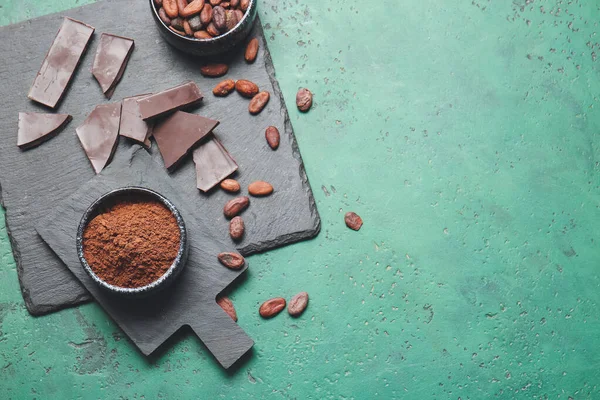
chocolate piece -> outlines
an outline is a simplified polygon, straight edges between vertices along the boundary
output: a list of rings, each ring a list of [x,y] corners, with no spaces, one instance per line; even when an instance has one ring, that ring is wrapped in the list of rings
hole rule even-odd
[[[144,98],[151,94],[144,94],[126,98],[122,100],[121,118],[119,131],[119,135],[127,137],[140,143],[148,148],[152,145],[149,139],[152,134],[152,123],[143,120],[140,113],[137,100]]]
[[[238,165],[216,137],[212,138],[199,146],[193,153],[193,159],[196,166],[197,188],[204,192],[208,191],[214,187],[238,169]]]
[[[121,102],[116,103],[106,104],[96,106],[86,119],[83,124],[76,129],[77,134],[82,145],[97,175],[110,162],[118,143],[118,135],[120,122],[121,106]]]
[[[77,67],[91,37],[94,32],[94,28],[81,22],[68,18],[64,18],[63,22],[45,58],[29,92],[28,97],[32,100],[45,105],[49,107],[54,108],[62,97]]]
[[[72,119],[71,115],[65,114],[28,113],[20,112],[18,124],[18,147],[25,150],[36,146],[58,134]]]
[[[202,94],[196,83],[190,81],[175,87],[147,97],[143,99],[138,100],[141,115],[144,120],[158,117],[183,108],[187,106],[198,104],[203,98]]]
[[[197,115],[179,111],[171,116],[157,123],[153,130],[153,134],[163,159],[165,166],[169,169],[173,168],[206,136],[219,124],[219,121],[214,120]]]
[[[110,34],[102,33],[93,63],[92,69],[92,73],[98,82],[105,96],[110,99],[114,91],[116,86],[121,79],[131,54],[134,48],[134,40]]]

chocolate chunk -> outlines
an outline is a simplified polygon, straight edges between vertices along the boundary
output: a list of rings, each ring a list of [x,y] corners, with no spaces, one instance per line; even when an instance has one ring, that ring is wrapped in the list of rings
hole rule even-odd
[[[116,86],[122,77],[130,56],[134,48],[134,40],[110,34],[102,33],[93,63],[92,69],[92,73],[98,82],[105,96],[110,99]]]
[[[155,126],[153,130],[153,134],[163,159],[165,166],[169,169],[176,167],[179,162],[206,136],[219,124],[219,121],[214,120],[197,115],[179,111],[174,114],[159,122]]]
[[[91,112],[82,125],[76,128],[77,135],[96,173],[99,173],[110,161],[118,143],[118,136],[120,121],[121,107],[121,103],[115,103],[99,105]]]
[[[72,117],[67,114],[28,113],[20,112],[18,124],[18,146],[23,149],[28,149],[36,146],[56,135],[71,121]]]
[[[54,108],[62,97],[77,67],[91,37],[94,32],[94,28],[81,22],[68,18],[64,18],[63,22],[45,58],[29,92],[28,97],[32,100],[45,105],[49,107]]]
[[[178,86],[147,97],[143,99],[138,100],[141,115],[144,120],[158,117],[183,108],[187,106],[191,106],[199,103],[203,97],[201,92],[195,82],[187,82]]]
[[[238,165],[216,137],[212,138],[199,146],[193,153],[193,158],[196,168],[197,184],[197,188],[204,192],[208,191],[214,187],[238,169]]]
[[[138,142],[148,148],[150,147],[151,143],[149,139],[152,134],[152,122],[144,121],[141,116],[137,100],[144,98],[151,94],[145,94],[126,98],[122,100],[121,118],[119,131],[119,135],[129,138]]]

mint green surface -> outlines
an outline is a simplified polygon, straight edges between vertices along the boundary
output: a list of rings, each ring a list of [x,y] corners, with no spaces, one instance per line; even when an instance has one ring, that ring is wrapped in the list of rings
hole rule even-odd
[[[154,358],[144,359],[98,306],[91,304],[39,318],[30,317],[23,305],[4,221],[0,218],[0,396],[11,399],[248,399],[252,398],[315,399],[482,399],[487,398],[600,399],[599,247],[598,243],[600,148],[598,104],[600,70],[598,62],[600,9],[595,0],[559,1],[422,0],[355,2],[336,0],[262,0],[259,7],[273,59],[323,221],[322,233],[314,240],[251,257],[248,277],[231,292],[241,325],[256,342],[253,355],[232,372],[222,371],[197,338],[184,331]],[[7,24],[85,3],[71,0],[2,0],[0,24]],[[284,314],[266,322],[257,315],[258,304],[273,296],[289,297],[303,289],[311,293],[310,307],[298,321]],[[315,92],[315,105],[307,115],[295,110],[295,92],[302,85]],[[359,233],[345,228],[342,215],[352,209],[366,221]]]

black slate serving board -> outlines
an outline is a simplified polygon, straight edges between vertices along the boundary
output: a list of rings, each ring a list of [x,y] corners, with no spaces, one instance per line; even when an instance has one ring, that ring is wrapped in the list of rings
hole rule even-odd
[[[207,227],[211,223],[205,210],[211,207],[211,202],[205,202],[195,209],[185,202],[162,165],[152,160],[146,151],[138,146],[120,153],[119,158],[102,173],[84,185],[71,196],[56,206],[54,211],[36,225],[36,230],[78,279],[145,355],[150,354],[182,326],[189,325],[224,368],[228,368],[253,346],[253,341],[244,332],[216,303],[215,297],[246,269],[234,271],[224,267],[217,260],[218,252],[234,250],[234,245],[225,237],[215,238]],[[154,190],[171,200],[180,211],[189,234],[189,250],[188,261],[184,269],[173,285],[160,293],[140,299],[126,299],[104,291],[89,277],[80,264],[75,244],[78,225],[86,209],[100,196],[114,189],[128,186],[139,186]]]
[[[270,102],[259,116],[251,116],[247,111],[248,100],[234,93],[225,98],[215,98],[210,91],[221,78],[205,78],[200,75],[199,68],[203,61],[186,55],[170,47],[160,36],[145,0],[108,0],[79,8],[0,28],[0,94],[4,102],[0,112],[0,171],[1,197],[7,214],[6,221],[17,265],[21,287],[28,310],[33,314],[48,313],[89,299],[88,293],[36,235],[33,225],[52,211],[58,201],[63,200],[95,175],[75,134],[75,130],[96,105],[109,102],[104,97],[90,70],[100,34],[105,32],[133,38],[136,45],[125,73],[110,102],[141,93],[157,92],[189,80],[195,81],[206,96],[201,106],[191,111],[222,122],[215,132],[240,166],[236,177],[245,189],[253,180],[267,180],[275,186],[275,193],[270,197],[253,201],[244,215],[248,234],[237,248],[245,255],[270,249],[312,237],[319,232],[320,220],[265,41],[258,18],[251,36],[259,38],[260,49],[256,63],[249,65],[243,59],[243,47],[230,52],[228,79],[250,79],[272,94]],[[28,100],[26,95],[64,16],[68,16],[95,26],[96,32],[63,100],[54,112],[73,114],[73,121],[56,137],[34,149],[22,152],[16,145],[18,112],[49,110]],[[178,188],[182,199],[193,210],[202,208],[205,220],[215,237],[227,237],[227,222],[222,215],[222,206],[232,196],[218,190],[202,195],[195,187],[195,171],[191,156],[179,169],[170,175],[173,185]],[[277,151],[270,150],[264,138],[264,129],[270,125],[277,126],[282,134],[281,145]],[[126,151],[132,144],[122,138],[117,152]],[[153,146],[152,157],[162,162],[160,155]]]

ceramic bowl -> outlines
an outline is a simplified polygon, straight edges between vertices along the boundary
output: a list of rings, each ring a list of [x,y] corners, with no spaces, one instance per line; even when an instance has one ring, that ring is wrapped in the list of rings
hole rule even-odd
[[[257,0],[251,0],[248,8],[241,21],[231,30],[217,37],[209,39],[199,39],[183,36],[173,31],[160,19],[157,8],[155,7],[154,0],[149,0],[149,6],[155,22],[163,38],[174,47],[184,52],[197,56],[211,56],[228,51],[246,38],[250,32],[257,14]]]
[[[141,297],[149,295],[164,289],[172,283],[183,269],[187,260],[188,248],[188,241],[187,232],[184,221],[180,213],[173,203],[160,194],[152,190],[140,187],[125,187],[110,191],[99,198],[87,209],[82,218],[78,227],[76,242],[78,257],[84,269],[97,285],[109,292],[119,295],[130,297]],[[167,271],[159,278],[155,281],[147,285],[134,288],[129,288],[119,287],[106,282],[98,277],[93,271],[85,259],[83,249],[83,234],[89,222],[108,206],[120,200],[133,199],[138,199],[141,198],[147,198],[158,201],[164,205],[173,213],[180,231],[180,241],[177,255],[173,263]]]

